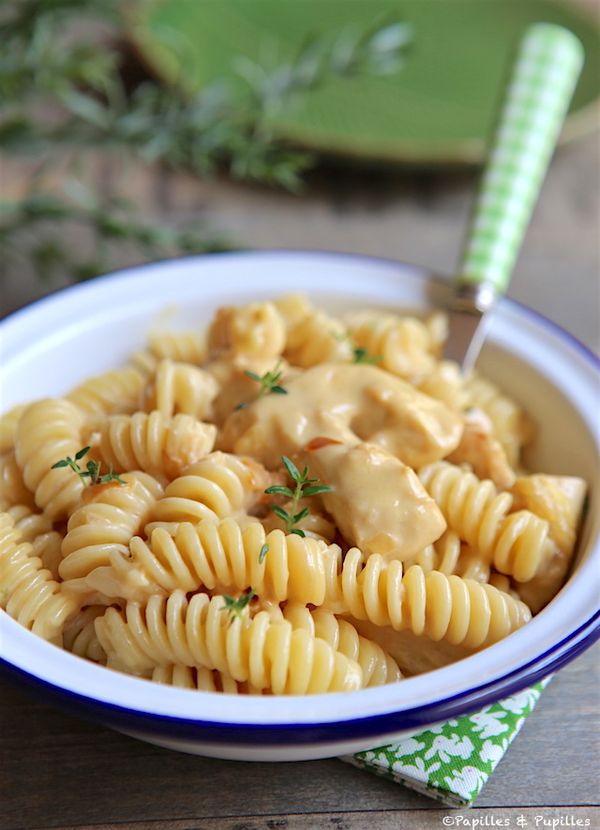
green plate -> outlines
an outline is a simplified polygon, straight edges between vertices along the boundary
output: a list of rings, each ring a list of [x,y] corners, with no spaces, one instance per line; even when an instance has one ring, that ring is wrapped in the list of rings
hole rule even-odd
[[[178,83],[184,77],[186,90],[198,89],[213,79],[232,74],[232,66],[241,54],[270,68],[294,56],[308,35],[331,34],[349,27],[367,27],[383,17],[407,21],[413,26],[413,40],[403,68],[392,75],[333,79],[277,113],[272,123],[276,134],[300,146],[325,153],[372,161],[389,161],[425,164],[478,163],[483,159],[486,139],[492,128],[500,93],[516,46],[526,26],[535,21],[557,22],[572,30],[583,42],[587,58],[563,135],[563,141],[594,129],[598,122],[598,97],[600,93],[600,32],[596,22],[571,5],[545,0],[153,0],[130,25],[131,37],[146,63],[161,77]]]

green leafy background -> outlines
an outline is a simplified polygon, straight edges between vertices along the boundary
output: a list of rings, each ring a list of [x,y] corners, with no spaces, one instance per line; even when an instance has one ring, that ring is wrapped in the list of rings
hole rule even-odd
[[[586,50],[586,64],[571,108],[580,112],[598,97],[600,82],[600,43],[597,25],[571,5],[542,0],[198,0],[196,0],[160,0],[147,7],[132,29],[133,37],[146,61],[160,73],[193,90],[241,65],[235,56],[244,55],[263,66],[292,59],[300,44],[311,34],[334,33],[353,26],[359,29],[382,20],[406,20],[413,28],[413,40],[403,70],[381,77],[364,74],[349,84],[339,77],[271,117],[277,133],[314,149],[377,159],[448,161],[474,161],[482,155],[484,141],[491,129],[505,75],[518,40],[529,23],[541,20],[563,24],[580,37]],[[576,132],[592,124],[594,116],[572,120],[570,130]]]

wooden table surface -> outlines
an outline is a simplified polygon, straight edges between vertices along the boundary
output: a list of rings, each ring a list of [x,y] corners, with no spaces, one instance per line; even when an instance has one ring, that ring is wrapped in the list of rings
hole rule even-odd
[[[270,765],[227,762],[183,755],[145,744],[61,713],[0,681],[0,830],[83,827],[166,830],[261,830],[324,828],[340,830],[469,826],[432,801],[335,760]],[[222,230],[243,247],[325,248],[373,254],[416,262],[450,274],[456,262],[475,184],[473,173],[359,172],[330,168],[313,174],[303,198],[224,181],[199,182],[185,175],[123,167],[100,158],[93,174],[104,187],[138,196],[152,213],[175,220],[197,220]],[[481,818],[481,826],[600,827],[599,798],[600,651],[597,646],[571,664],[553,680],[530,719],[485,788],[469,819]],[[541,311],[593,347],[598,344],[599,205],[598,182],[600,166],[597,136],[562,149],[555,158],[511,285],[511,295]],[[4,308],[15,308],[40,294],[40,286],[22,270],[4,283]],[[17,187],[23,169],[6,170],[6,188]],[[288,287],[282,273],[282,291]]]

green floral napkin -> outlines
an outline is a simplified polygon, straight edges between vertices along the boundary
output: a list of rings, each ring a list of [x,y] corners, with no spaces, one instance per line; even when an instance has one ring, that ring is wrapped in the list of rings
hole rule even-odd
[[[548,678],[515,695],[490,705],[475,713],[453,719],[395,743],[355,754],[340,759],[378,775],[403,784],[448,806],[463,807],[472,805],[486,782],[537,703],[543,689],[552,678]]]

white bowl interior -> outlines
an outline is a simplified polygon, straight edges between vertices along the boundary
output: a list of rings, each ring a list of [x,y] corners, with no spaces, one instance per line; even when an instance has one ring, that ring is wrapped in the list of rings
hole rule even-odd
[[[158,714],[230,723],[301,723],[332,722],[390,712],[443,700],[502,676],[539,657],[588,620],[597,609],[597,575],[599,570],[597,465],[598,405],[596,371],[582,348],[547,322],[507,301],[499,304],[478,367],[524,406],[538,424],[538,435],[527,456],[530,468],[552,473],[580,475],[590,483],[590,502],[575,573],[564,590],[531,623],[507,639],[455,665],[396,684],[348,694],[321,695],[303,699],[300,707],[294,698],[238,698],[166,687],[111,672],[49,645],[0,613],[0,655],[20,668],[48,682],[109,703]],[[333,312],[359,307],[422,308],[444,296],[443,286],[428,285],[419,269],[400,264],[343,255],[291,252],[273,252],[182,259],[134,269],[57,294],[9,318],[1,327],[0,409],[4,411],[19,402],[62,394],[84,378],[124,363],[132,352],[142,348],[150,329],[204,327],[217,307],[302,290]]]

